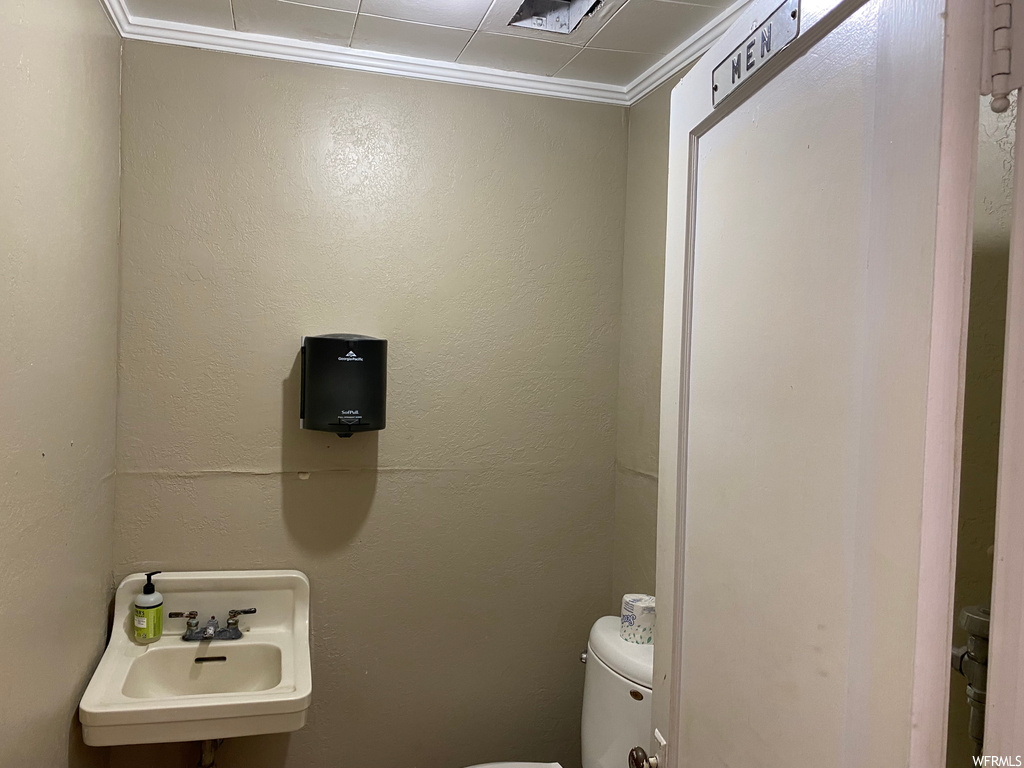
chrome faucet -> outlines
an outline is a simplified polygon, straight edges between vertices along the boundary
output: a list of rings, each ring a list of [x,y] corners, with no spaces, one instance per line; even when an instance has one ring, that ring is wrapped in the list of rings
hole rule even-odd
[[[226,626],[221,628],[215,616],[211,616],[204,627],[200,629],[197,611],[181,612],[168,612],[168,618],[186,618],[186,631],[181,635],[183,641],[236,640],[242,638],[242,633],[238,626],[239,622],[238,616],[254,614],[258,611],[255,607],[245,609],[233,609],[229,611]]]

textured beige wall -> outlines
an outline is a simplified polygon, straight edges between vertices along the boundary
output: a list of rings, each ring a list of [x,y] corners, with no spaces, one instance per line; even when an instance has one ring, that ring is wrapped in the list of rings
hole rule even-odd
[[[126,43],[123,68],[123,220],[116,570],[297,567],[309,574],[313,588],[314,702],[307,727],[296,734],[228,742],[217,764],[226,767],[382,764],[389,768],[451,768],[489,760],[558,760],[577,765],[583,669],[576,659],[594,619],[606,612],[611,579],[614,445],[625,178],[626,114],[621,109],[132,42]],[[388,430],[347,439],[297,429],[299,336],[343,330],[389,338]],[[115,749],[113,765],[179,764],[179,747]]]
[[[615,526],[611,610],[616,613],[624,592],[655,592],[655,547],[657,520],[657,489],[660,389],[668,149],[669,101],[672,87],[679,81],[675,77],[629,109],[628,164],[623,264],[615,486]]]
[[[119,41],[96,0],[0,0],[0,253],[0,612],[4,627],[0,641],[0,768],[105,764],[107,752],[84,747],[75,716],[78,700],[105,642],[111,582],[117,305]]]

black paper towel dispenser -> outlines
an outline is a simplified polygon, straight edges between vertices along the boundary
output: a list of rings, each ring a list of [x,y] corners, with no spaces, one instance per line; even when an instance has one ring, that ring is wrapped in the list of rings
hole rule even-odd
[[[352,334],[330,334],[318,336],[307,336],[302,338],[300,428],[334,432],[342,437],[350,437],[353,433],[385,429],[386,420],[387,340]]]

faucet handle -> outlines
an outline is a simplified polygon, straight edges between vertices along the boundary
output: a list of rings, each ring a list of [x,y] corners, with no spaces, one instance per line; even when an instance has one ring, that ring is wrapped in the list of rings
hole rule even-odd
[[[233,609],[228,612],[227,627],[229,628],[233,628],[237,629],[239,621],[238,616],[245,614],[252,614],[256,613],[257,608],[249,608],[245,609]]]
[[[186,626],[187,625],[186,635],[190,631],[198,629],[198,612],[195,610],[185,612],[169,612],[167,615],[168,618],[187,618]]]

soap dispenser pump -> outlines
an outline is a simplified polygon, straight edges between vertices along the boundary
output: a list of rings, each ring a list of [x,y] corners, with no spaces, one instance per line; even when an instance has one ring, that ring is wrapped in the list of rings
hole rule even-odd
[[[162,594],[156,591],[155,586],[152,582],[152,577],[162,571],[154,571],[146,574],[147,581],[141,594],[136,596],[134,608],[134,632],[136,641],[142,643],[149,643],[154,642],[162,636],[163,613],[163,599]]]

